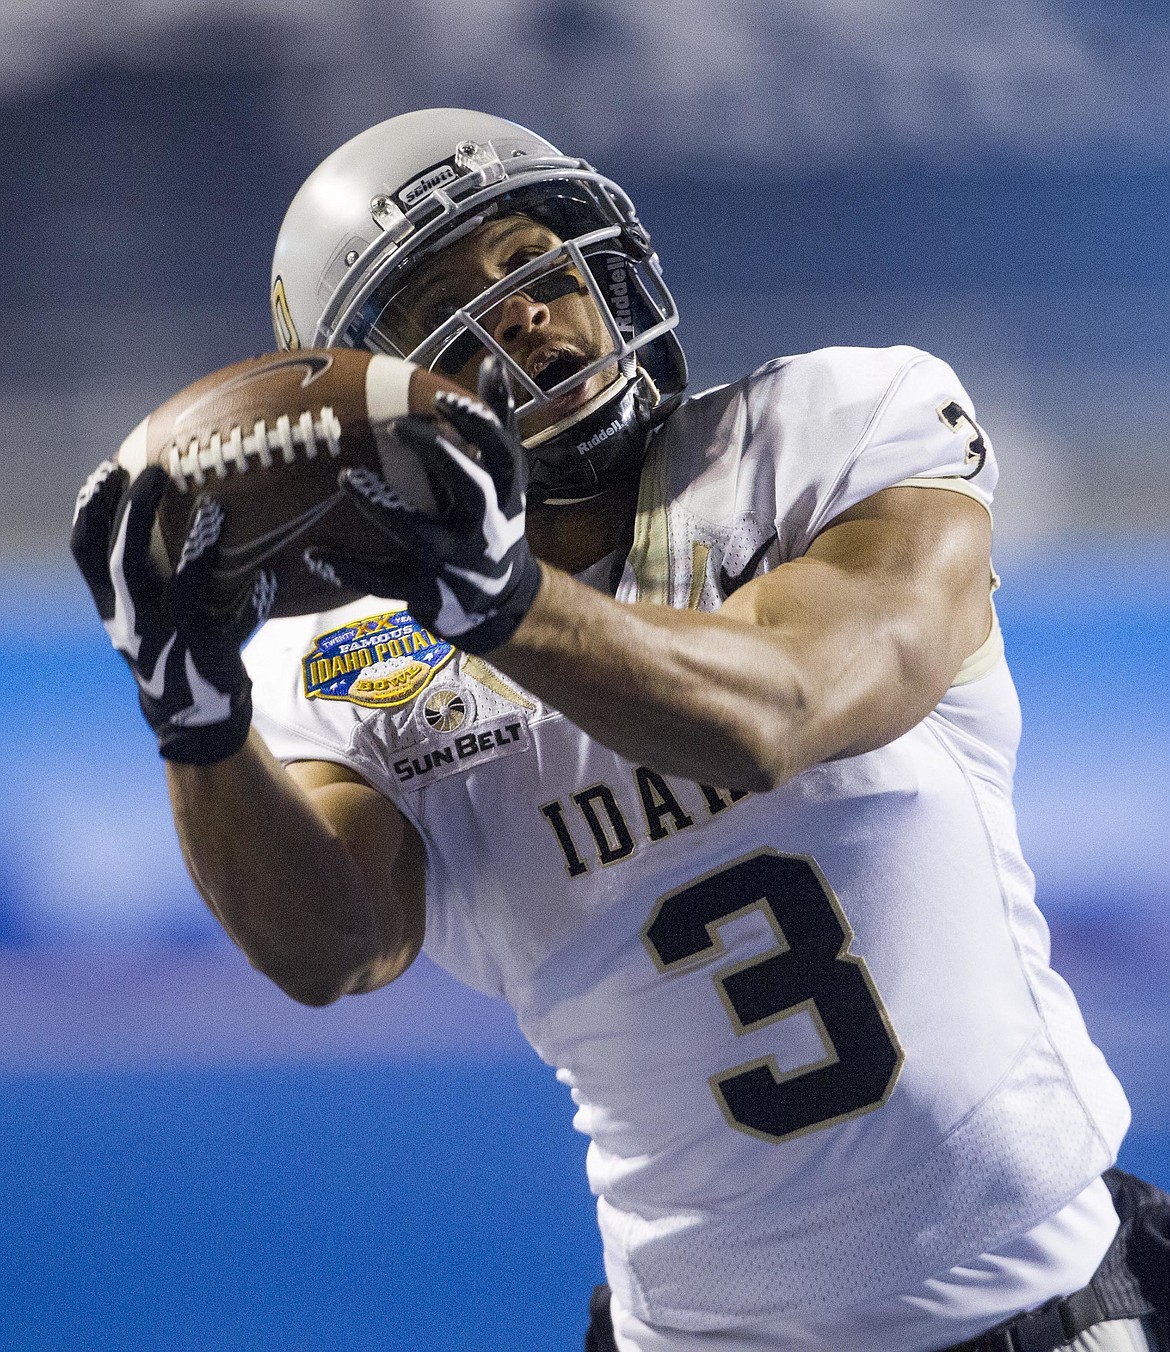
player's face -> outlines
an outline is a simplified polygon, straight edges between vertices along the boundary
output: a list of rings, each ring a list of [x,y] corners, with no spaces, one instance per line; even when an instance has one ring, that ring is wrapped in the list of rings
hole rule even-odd
[[[535,382],[546,390],[614,350],[612,339],[582,278],[574,267],[563,267],[531,281],[526,290],[515,292],[480,318],[480,323]],[[405,350],[412,350],[453,314],[497,281],[562,243],[556,233],[524,216],[511,216],[485,222],[422,266],[395,300],[403,329],[399,341]],[[521,429],[526,438],[558,422],[591,400],[618,377],[616,361],[552,403],[524,417]],[[443,369],[458,383],[474,393],[478,368],[488,353],[478,346],[457,369]],[[529,396],[522,390],[515,391],[519,403]]]

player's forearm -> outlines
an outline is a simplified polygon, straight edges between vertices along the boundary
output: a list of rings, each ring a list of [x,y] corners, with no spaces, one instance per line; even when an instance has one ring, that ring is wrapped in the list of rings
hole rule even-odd
[[[630,758],[666,772],[732,788],[764,791],[802,769],[809,698],[798,669],[765,631],[721,614],[702,614],[649,605],[621,605],[546,566],[543,586],[532,609],[511,640],[491,654],[492,663],[558,709],[600,741]]]
[[[803,560],[742,590],[718,613],[701,613],[643,604],[621,605],[549,567],[536,602],[513,638],[490,656],[494,664],[622,755],[668,773],[727,787],[765,792],[819,762],[880,747],[916,725],[941,697],[959,664],[943,648],[922,642],[922,629],[875,583],[868,603],[855,580],[848,587],[822,562]]]
[[[297,1001],[324,1005],[347,991],[378,955],[380,939],[372,891],[343,844],[305,794],[252,731],[243,749],[226,760],[207,766],[167,763],[168,783],[177,830],[189,872],[208,905],[251,962]]]

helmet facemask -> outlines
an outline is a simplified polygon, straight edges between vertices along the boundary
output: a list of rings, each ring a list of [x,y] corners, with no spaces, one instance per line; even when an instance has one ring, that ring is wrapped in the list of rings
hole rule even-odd
[[[455,379],[466,379],[489,352],[496,353],[509,377],[520,420],[548,410],[566,394],[588,383],[591,377],[615,370],[627,354],[628,338],[621,330],[594,271],[601,261],[585,254],[577,241],[559,242],[481,291],[476,283],[449,274],[442,285],[417,286],[419,268],[411,271],[400,286],[376,291],[347,333],[347,341],[396,354]],[[524,358],[497,337],[508,300],[516,296],[559,314],[571,297],[590,298],[595,324],[572,324],[574,342],[565,342],[565,354],[536,369],[526,369]],[[531,232],[547,239],[552,233],[534,226]],[[539,344],[540,334],[533,332],[530,345]],[[612,232],[596,232],[605,239]]]
[[[508,163],[504,179],[477,189],[474,180],[440,185],[405,213],[349,268],[351,283],[337,288],[318,327],[316,342],[364,347],[400,356],[455,378],[494,351],[511,380],[522,434],[531,457],[532,500],[589,497],[602,490],[614,464],[636,448],[640,457],[651,422],[676,404],[686,380],[685,360],[672,331],[679,317],[645,233],[621,189],[579,162],[559,160],[555,166],[533,159]],[[544,228],[547,246],[480,291],[478,280],[464,283],[448,269],[438,309],[420,304],[421,284],[437,257],[488,222],[518,217]],[[500,309],[515,295],[550,309],[586,297],[597,320],[593,340],[541,358],[541,369],[526,369],[497,337]],[[575,395],[593,380],[588,399]]]

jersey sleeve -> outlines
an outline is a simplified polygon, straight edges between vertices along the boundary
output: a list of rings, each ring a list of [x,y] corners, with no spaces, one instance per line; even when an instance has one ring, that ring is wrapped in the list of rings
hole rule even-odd
[[[304,760],[324,760],[356,768],[352,748],[362,711],[348,703],[306,699],[303,666],[306,654],[313,652],[315,633],[322,617],[314,617],[308,622],[300,618],[268,621],[244,651],[244,661],[252,683],[253,725],[275,758],[283,763]]]
[[[456,649],[414,621],[400,602],[367,596],[328,613],[268,621],[245,650],[244,661],[252,682],[253,724],[273,755],[283,763],[308,760],[329,761],[349,768],[396,805],[417,826],[418,796],[402,792],[402,777],[395,770],[396,760],[414,753],[423,729],[432,726],[418,716],[420,699],[438,677],[449,678],[455,669]]]
[[[777,372],[779,398],[771,402],[765,389],[754,390],[752,398],[761,402],[757,427],[770,451],[775,477],[776,522],[783,558],[794,558],[805,552],[816,536],[840,514],[883,489],[906,485],[948,489],[970,496],[990,511],[998,471],[991,442],[977,422],[973,402],[952,369],[944,361],[911,347],[882,349],[829,349],[795,359]]]

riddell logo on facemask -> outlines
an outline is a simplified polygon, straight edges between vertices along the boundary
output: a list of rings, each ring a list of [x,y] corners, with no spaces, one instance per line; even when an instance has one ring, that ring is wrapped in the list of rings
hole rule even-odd
[[[622,419],[618,417],[606,427],[597,432],[588,440],[577,444],[577,450],[581,453],[585,453],[599,445],[619,432],[622,427]]]
[[[632,335],[634,328],[627,268],[625,263],[622,259],[610,256],[606,260],[608,272],[608,294],[610,306],[619,331]]]

